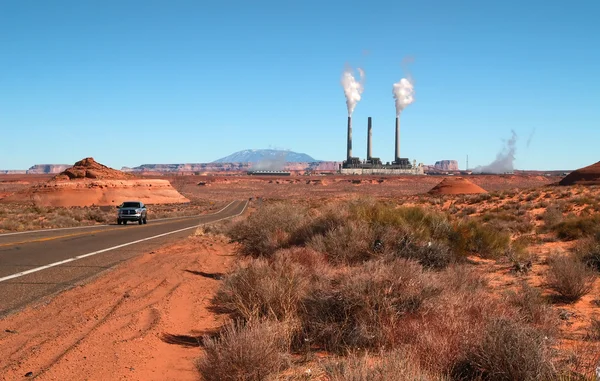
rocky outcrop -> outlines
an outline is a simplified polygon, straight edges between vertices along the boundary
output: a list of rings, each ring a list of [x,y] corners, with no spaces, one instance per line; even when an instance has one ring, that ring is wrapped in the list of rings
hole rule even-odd
[[[561,185],[600,185],[600,162],[598,162],[589,166],[575,170],[569,174],[558,183]]]
[[[175,164],[146,164],[136,167],[123,167],[122,172],[165,172],[169,173],[174,172],[233,172],[237,171],[241,172],[250,170],[263,169],[259,163],[213,163],[197,163]],[[318,162],[290,162],[283,164],[279,170],[288,171],[333,171],[337,170],[341,162],[331,161],[320,161]]]
[[[128,200],[138,200],[148,204],[157,204],[186,203],[190,201],[174,189],[168,180],[144,179],[137,178],[131,174],[121,172],[96,162],[93,158],[85,158],[47,182],[38,184],[3,198],[1,202],[33,202],[39,206],[65,207],[78,206],[95,206],[117,205]]]
[[[456,160],[440,160],[442,161],[437,161],[434,165],[434,169],[438,170],[447,171],[457,171],[459,170],[458,163]]]
[[[145,164],[135,167],[124,167],[120,170],[124,172],[216,172],[239,171],[247,171],[251,166],[247,163],[186,163],[184,164]]]
[[[69,180],[96,179],[116,180],[123,179],[130,179],[134,177],[130,174],[128,174],[111,168],[96,162],[93,158],[89,157],[75,163],[72,167],[68,168],[52,179],[58,181]]]
[[[65,164],[37,164],[27,169],[27,174],[57,174],[62,172],[71,167],[71,165]]]

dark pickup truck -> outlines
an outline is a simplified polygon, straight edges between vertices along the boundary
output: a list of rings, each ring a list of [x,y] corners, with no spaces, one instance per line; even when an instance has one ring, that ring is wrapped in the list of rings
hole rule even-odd
[[[138,201],[127,201],[116,207],[118,208],[117,224],[125,224],[129,221],[137,221],[141,225],[147,223],[147,210],[145,206],[142,202]]]

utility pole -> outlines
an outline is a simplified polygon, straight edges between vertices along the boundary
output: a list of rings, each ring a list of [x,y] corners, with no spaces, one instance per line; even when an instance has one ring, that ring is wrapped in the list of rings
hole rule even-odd
[[[467,153],[466,160],[466,170],[467,172],[469,168],[469,164],[468,159],[469,161],[468,156],[468,155]]]

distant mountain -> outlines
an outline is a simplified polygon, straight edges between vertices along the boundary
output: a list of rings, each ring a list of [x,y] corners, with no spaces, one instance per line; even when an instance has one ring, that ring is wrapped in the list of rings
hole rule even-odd
[[[251,150],[245,150],[234,153],[230,155],[214,161],[214,163],[266,163],[270,162],[275,163],[297,163],[301,162],[304,163],[315,162],[319,161],[306,154],[283,150],[265,149],[253,149]]]

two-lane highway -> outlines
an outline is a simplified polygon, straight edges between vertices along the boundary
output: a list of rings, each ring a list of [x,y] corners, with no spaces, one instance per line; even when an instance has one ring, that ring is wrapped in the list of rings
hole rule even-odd
[[[212,214],[161,220],[150,220],[147,225],[110,225],[16,233],[0,234],[0,316],[38,299],[69,287],[133,256],[152,251],[152,249],[178,238],[186,237],[198,226],[230,218],[242,214],[247,206],[247,201],[234,201],[218,212]]]

